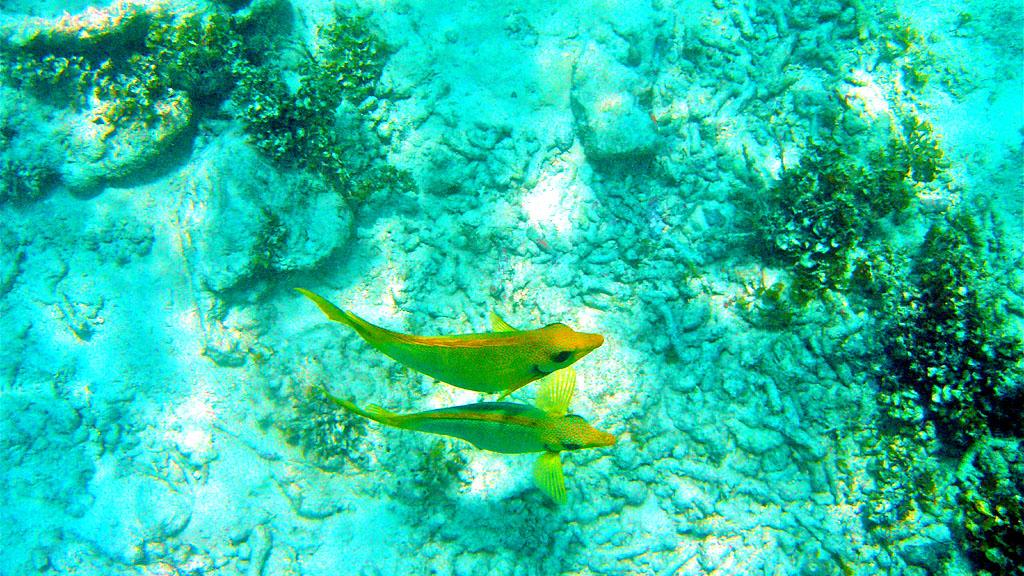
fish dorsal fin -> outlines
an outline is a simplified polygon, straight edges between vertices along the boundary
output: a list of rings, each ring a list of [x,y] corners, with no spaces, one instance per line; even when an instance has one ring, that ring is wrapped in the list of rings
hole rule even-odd
[[[501,318],[495,311],[490,311],[490,317],[493,331],[498,332],[514,332],[518,331]]]
[[[562,464],[558,452],[544,452],[534,465],[534,479],[538,487],[555,502],[560,505],[564,505],[567,500]]]
[[[576,371],[571,366],[556,371],[541,379],[536,401],[536,406],[549,415],[558,417],[566,415],[575,389],[577,377]]]

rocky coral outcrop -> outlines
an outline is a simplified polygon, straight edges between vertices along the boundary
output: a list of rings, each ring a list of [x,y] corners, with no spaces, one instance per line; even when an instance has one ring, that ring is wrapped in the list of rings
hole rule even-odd
[[[218,292],[230,289],[244,280],[263,273],[311,269],[345,243],[350,235],[352,215],[344,200],[318,177],[301,172],[286,173],[277,171],[238,135],[229,134],[218,139],[200,153],[182,178],[183,198],[179,213],[186,255],[203,288]]]
[[[643,82],[638,73],[618,62],[596,45],[592,44],[586,47],[575,67],[571,100],[576,126],[588,157],[593,160],[605,160],[649,155],[653,152],[656,142],[655,124],[639,103],[639,95],[643,88]]]
[[[104,122],[103,110],[113,104],[105,104],[96,109],[78,115],[71,119],[65,144],[67,159],[60,171],[64,181],[72,190],[87,191],[111,181],[123,179],[153,161],[172,146],[178,137],[184,133],[191,123],[193,109],[190,101],[184,94],[174,94],[154,103],[155,118],[151,121],[137,119],[114,125]]]

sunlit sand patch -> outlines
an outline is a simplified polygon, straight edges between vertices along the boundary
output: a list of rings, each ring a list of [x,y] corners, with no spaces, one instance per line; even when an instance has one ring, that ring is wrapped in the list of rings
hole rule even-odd
[[[481,394],[473,391],[461,389],[446,385],[438,384],[430,395],[425,400],[425,405],[428,410],[460,405],[470,404],[481,401]]]
[[[539,229],[553,227],[558,233],[563,234],[571,230],[572,224],[571,210],[574,204],[571,188],[573,179],[573,174],[561,173],[543,175],[535,188],[524,196],[522,205],[531,226]]]
[[[874,118],[882,115],[893,116],[882,88],[867,71],[855,70],[853,76],[854,85],[847,88],[842,95],[848,106],[855,109],[861,107],[869,117]],[[860,106],[855,105],[860,102]]]
[[[577,367],[577,380],[576,393],[570,406],[570,411],[586,415],[591,418],[599,420],[626,407],[634,406],[637,401],[637,391],[645,387],[644,382],[639,381],[640,375],[639,367],[619,357],[609,350],[600,363],[593,362]]]
[[[585,162],[581,150],[577,147],[555,158],[544,168],[539,176],[537,185],[523,196],[522,207],[527,216],[530,225],[540,232],[552,229],[559,235],[564,235],[572,231],[574,222],[578,219],[582,202],[586,196],[587,187],[578,179],[578,167]]]
[[[476,451],[469,460],[466,469],[471,479],[465,490],[469,496],[486,500],[495,500],[500,499],[501,495],[512,491],[515,487],[515,475],[511,464],[517,464],[519,459],[506,457],[502,458],[482,451]]]
[[[398,316],[401,312],[401,307],[400,303],[406,299],[406,284],[407,280],[404,271],[400,269],[396,262],[389,260],[386,265],[379,269],[377,278],[380,284],[380,290],[382,298],[379,299],[380,304],[389,315]]]
[[[213,450],[213,442],[210,426],[217,416],[212,402],[214,398],[209,392],[200,390],[195,392],[175,408],[173,412],[166,420],[164,428],[166,439],[178,446],[179,450],[186,455],[200,456],[207,454]]]
[[[407,260],[410,254],[395,245],[393,240],[399,233],[394,230],[392,223],[383,223],[374,233],[374,240],[383,250],[380,258],[375,259],[372,272],[363,277],[361,281],[345,293],[351,297],[351,305],[357,313],[372,321],[376,321],[383,317],[396,319],[402,316],[402,304],[407,298]],[[391,325],[390,329],[398,326]]]
[[[581,306],[577,313],[578,324],[575,328],[582,331],[594,331],[599,329],[601,325],[601,312],[596,309],[584,306]]]

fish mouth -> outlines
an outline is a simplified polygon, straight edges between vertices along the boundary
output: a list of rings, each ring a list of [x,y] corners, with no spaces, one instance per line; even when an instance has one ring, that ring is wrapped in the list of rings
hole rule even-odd
[[[604,344],[604,336],[597,334],[579,333],[582,342],[580,358],[581,357],[598,348]]]
[[[617,443],[617,438],[613,435],[609,433],[602,432],[600,440],[600,446],[613,446]]]

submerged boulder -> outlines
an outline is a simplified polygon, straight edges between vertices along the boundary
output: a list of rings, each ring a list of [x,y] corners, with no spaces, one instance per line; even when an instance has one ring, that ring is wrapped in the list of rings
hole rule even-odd
[[[233,288],[243,280],[265,273],[301,270],[313,268],[346,242],[350,235],[353,216],[344,200],[318,176],[302,172],[281,172],[274,168],[238,135],[228,133],[209,144],[191,164],[183,180],[183,193],[179,216],[183,234],[183,246],[194,273],[204,288],[217,292]]]
[[[636,72],[618,62],[597,46],[591,45],[585,49],[574,70],[571,103],[576,126],[588,158],[595,160],[608,160],[651,155],[656,142],[655,126],[648,113],[640,105],[637,94],[643,90],[643,82]]]
[[[135,117],[123,118],[114,123],[106,118],[119,104],[115,102],[101,103],[98,107],[76,115],[69,119],[67,136],[64,143],[67,151],[66,163],[60,168],[62,178],[71,189],[79,192],[90,191],[107,183],[124,179],[157,160],[160,155],[167,151],[191,125],[193,114],[192,102],[184,94],[176,93],[153,103],[153,117]]]

